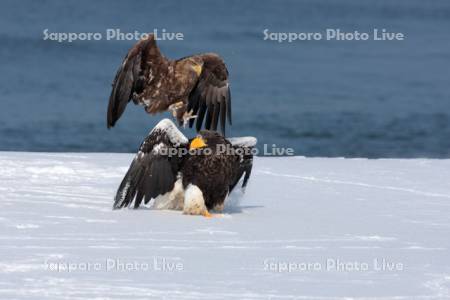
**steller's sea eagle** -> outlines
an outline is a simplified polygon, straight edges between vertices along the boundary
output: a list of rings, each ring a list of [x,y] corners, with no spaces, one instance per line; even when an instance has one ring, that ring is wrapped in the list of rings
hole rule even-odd
[[[252,150],[256,143],[256,138],[250,137],[225,139],[219,132],[204,130],[200,131],[195,138],[188,140],[168,118],[160,121],[145,139],[141,145],[118,189],[113,207],[117,209],[128,207],[134,202],[133,208],[138,208],[143,200],[146,205],[153,199],[152,207],[159,209],[175,209],[182,210],[186,214],[210,216],[209,210],[222,211],[226,197],[244,176],[242,187],[246,185],[251,173],[253,157]]]
[[[220,56],[214,53],[208,53],[190,56],[175,60],[169,60],[160,52],[153,34],[149,34],[147,38],[139,40],[129,51],[118,70],[112,85],[112,91],[110,96],[107,114],[107,128],[113,127],[124,111],[129,101],[145,106],[145,110],[151,114],[170,110],[180,124],[193,126],[195,117],[197,132],[201,129],[204,120],[204,129],[217,130],[217,126],[220,120],[221,131],[225,133],[226,118],[231,126],[231,100],[228,79],[228,72],[224,62]]]

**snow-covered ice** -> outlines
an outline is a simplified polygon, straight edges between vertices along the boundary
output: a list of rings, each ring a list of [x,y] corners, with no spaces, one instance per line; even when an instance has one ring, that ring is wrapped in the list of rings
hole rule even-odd
[[[223,299],[450,299],[450,160],[382,160],[306,158],[255,158],[253,175],[244,195],[238,190],[232,194],[223,216],[211,219],[184,215],[177,211],[139,210],[111,210],[114,194],[133,157],[129,154],[57,154],[0,152],[0,299]]]

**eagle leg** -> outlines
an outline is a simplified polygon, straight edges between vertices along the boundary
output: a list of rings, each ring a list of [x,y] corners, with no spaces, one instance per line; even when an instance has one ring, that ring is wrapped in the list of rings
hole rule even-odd
[[[168,107],[168,111],[170,111],[171,112],[173,117],[179,121],[180,124],[180,117],[184,114],[185,110],[185,105],[183,101],[179,101],[177,102],[172,104]]]
[[[188,124],[189,120],[198,117],[195,115],[193,115],[193,109],[188,112],[186,112],[186,105],[183,101],[179,101],[170,105],[167,109],[172,112],[173,117],[177,120],[178,120],[180,127],[181,125],[185,128]]]
[[[214,206],[213,210],[216,212],[223,212],[224,208],[224,204],[223,202],[220,204],[218,204]]]
[[[172,113],[174,114],[174,118],[176,115],[175,113],[181,108],[185,105],[183,101],[178,101],[178,102],[171,104],[168,108],[168,110],[172,111]]]

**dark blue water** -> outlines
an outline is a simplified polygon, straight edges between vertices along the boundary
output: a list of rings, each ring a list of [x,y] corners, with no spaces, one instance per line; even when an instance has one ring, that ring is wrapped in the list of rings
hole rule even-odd
[[[184,41],[163,41],[158,44],[168,57],[175,58],[190,54],[211,51],[221,54],[227,62],[231,76],[234,124],[230,135],[254,135],[263,143],[292,147],[298,155],[317,156],[376,157],[450,157],[450,2],[413,0],[403,1],[382,0],[378,1],[242,1],[170,1],[166,3],[153,1],[0,1],[0,150],[43,151],[88,151],[133,152],[146,134],[162,116],[150,117],[139,107],[130,106],[114,130],[107,131],[105,116],[111,81],[132,41],[80,41],[68,44],[42,40],[45,27],[54,32],[104,32],[108,28],[119,28],[124,32],[138,31],[145,32],[157,29],[184,33]],[[322,32],[327,28],[340,28],[344,31],[371,31],[376,27],[406,34],[406,41],[310,41],[287,43],[264,41],[262,31],[267,28],[272,32]]]

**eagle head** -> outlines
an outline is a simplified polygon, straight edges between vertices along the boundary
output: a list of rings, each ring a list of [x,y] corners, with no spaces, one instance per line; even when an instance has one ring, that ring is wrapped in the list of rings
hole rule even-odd
[[[192,149],[199,149],[207,147],[213,149],[218,146],[217,145],[221,144],[225,144],[227,143],[224,137],[219,133],[215,131],[205,130],[203,130],[199,132],[199,133],[191,142],[189,148]]]

